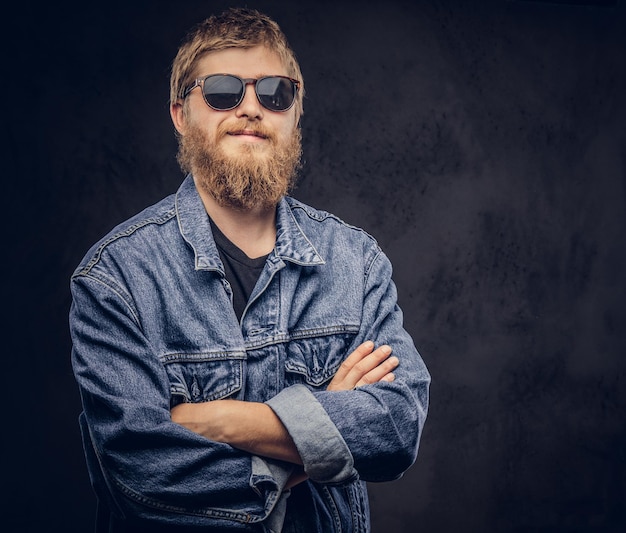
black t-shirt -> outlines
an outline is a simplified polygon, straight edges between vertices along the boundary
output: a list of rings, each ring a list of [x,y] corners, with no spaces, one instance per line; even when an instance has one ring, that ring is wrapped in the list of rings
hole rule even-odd
[[[230,241],[219,229],[211,219],[211,225],[215,242],[217,246],[220,257],[224,266],[226,278],[230,284],[233,292],[233,305],[237,318],[240,320],[251,294],[264,267],[267,258],[269,254],[258,258],[251,259],[239,248]]]

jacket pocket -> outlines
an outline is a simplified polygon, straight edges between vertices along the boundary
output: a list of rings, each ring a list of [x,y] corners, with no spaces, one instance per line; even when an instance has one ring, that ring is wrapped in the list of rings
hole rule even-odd
[[[320,387],[332,379],[342,362],[348,355],[347,351],[356,333],[344,332],[319,336],[315,336],[293,339],[286,346],[286,358],[285,365],[287,386],[299,383],[304,383],[312,387]]]
[[[172,407],[182,402],[193,403],[211,401],[227,397],[242,389],[243,373],[245,354],[241,352],[205,352],[207,353],[175,354],[167,354],[161,358],[166,370],[170,382],[171,400]]]

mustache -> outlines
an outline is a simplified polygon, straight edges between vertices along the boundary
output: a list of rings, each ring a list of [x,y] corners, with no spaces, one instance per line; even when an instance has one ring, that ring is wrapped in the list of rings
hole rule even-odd
[[[234,135],[244,133],[256,135],[267,139],[272,142],[276,141],[274,133],[262,124],[257,122],[253,122],[243,119],[221,124],[218,128],[217,133],[217,138],[220,139],[228,135]]]

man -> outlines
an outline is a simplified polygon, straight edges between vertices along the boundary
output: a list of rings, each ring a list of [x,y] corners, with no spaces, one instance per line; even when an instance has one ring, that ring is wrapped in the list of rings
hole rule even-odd
[[[403,325],[388,260],[370,235],[288,196],[300,159],[300,123],[304,86],[298,63],[277,23],[253,10],[232,9],[204,21],[189,34],[173,62],[171,81],[171,116],[179,138],[179,162],[188,175],[176,193],[117,227],[89,251],[72,277],[72,361],[83,404],[80,420],[89,472],[98,500],[98,531],[117,532],[166,531],[369,532],[369,512],[365,482],[397,479],[414,461],[427,410],[430,376]]]

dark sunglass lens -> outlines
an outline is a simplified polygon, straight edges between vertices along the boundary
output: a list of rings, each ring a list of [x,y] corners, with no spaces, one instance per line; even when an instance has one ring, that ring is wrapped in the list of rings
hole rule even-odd
[[[260,103],[268,109],[275,111],[284,111],[290,108],[293,104],[296,90],[295,85],[292,81],[286,78],[278,77],[268,77],[257,81],[256,90]]]
[[[238,78],[226,75],[210,76],[205,79],[203,92],[207,103],[213,108],[219,110],[228,110],[234,108],[239,104],[243,94],[243,84]]]

